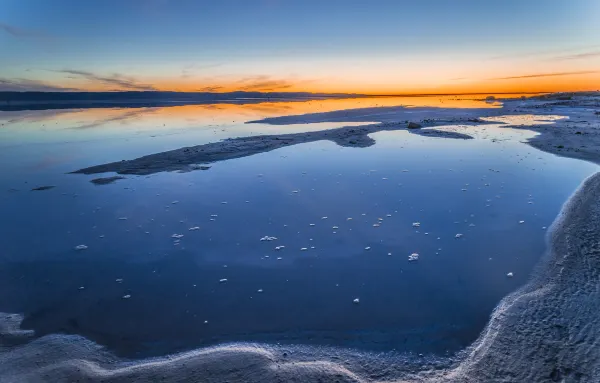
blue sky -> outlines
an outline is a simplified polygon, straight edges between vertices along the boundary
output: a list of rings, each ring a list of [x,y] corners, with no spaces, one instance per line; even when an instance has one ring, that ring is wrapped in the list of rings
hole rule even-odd
[[[376,92],[393,93],[452,88],[510,87],[515,81],[494,79],[542,74],[537,81],[564,80],[568,77],[574,85],[586,79],[594,86],[600,87],[595,71],[600,65],[600,2],[593,0],[476,1],[472,0],[371,1],[343,0],[222,0],[218,1],[164,0],[0,0],[0,90],[11,88],[34,89],[38,87],[98,90],[127,89],[232,90],[236,88],[252,90],[291,90]]]

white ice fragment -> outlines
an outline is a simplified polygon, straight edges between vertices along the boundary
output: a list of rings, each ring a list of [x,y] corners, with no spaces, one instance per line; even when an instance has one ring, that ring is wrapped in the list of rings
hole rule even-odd
[[[365,250],[369,250],[372,248],[370,247],[365,247]]]
[[[224,279],[220,279],[219,282],[220,283],[224,283],[228,281],[226,278],[222,278]]]
[[[354,218],[347,218],[347,221],[349,221],[353,219]]]
[[[277,246],[276,245],[275,250],[280,250],[286,247],[282,245],[281,246]]]
[[[77,245],[75,248],[75,250],[83,250],[88,249],[88,246],[84,245]]]
[[[354,304],[359,304],[360,302],[359,298],[355,298],[353,301]]]
[[[115,282],[120,283],[124,282],[123,281],[123,279],[121,278],[117,278],[115,281]]]
[[[122,217],[118,218],[118,220],[126,220],[129,218],[125,217]]]
[[[132,297],[130,296],[132,295],[129,294],[125,295],[122,297],[124,299],[128,299]]]
[[[77,289],[81,290],[84,290],[85,288],[86,287],[82,286]]]
[[[520,224],[522,224],[526,222],[524,220],[520,220],[519,223]]]
[[[507,272],[507,277],[511,278],[515,275],[511,272],[509,272],[508,274]]]
[[[176,204],[180,202],[176,200],[171,202],[173,203],[171,204]]]
[[[179,239],[183,237],[185,236],[182,234],[174,234],[170,237],[177,239]]]
[[[470,222],[469,227],[475,227],[476,225],[472,223],[471,224]]]
[[[464,235],[459,233],[455,235],[455,238],[460,238]]]
[[[421,223],[420,225],[420,222],[416,222],[412,223],[412,226],[415,227],[420,227]]]
[[[311,227],[316,225],[313,223],[312,223],[308,225],[311,226]]]
[[[417,261],[419,258],[419,254],[417,253],[412,253],[410,256],[409,254],[408,261]]]
[[[334,226],[333,225],[332,229],[336,230],[340,228],[338,226]]]
[[[216,218],[218,215],[217,214],[213,214],[210,216]]]
[[[261,238],[260,237],[260,241],[272,241],[277,240],[277,238],[273,236],[265,236]]]
[[[281,260],[284,258],[280,257],[277,257],[277,260]]]
[[[200,227],[196,226],[197,227],[192,227],[187,230],[191,231],[195,231],[200,230]]]
[[[374,226],[372,227],[378,227],[382,226],[378,223],[376,223],[372,225]]]
[[[257,291],[258,293],[262,293],[263,291],[263,289],[258,289]]]
[[[296,190],[293,190],[292,193],[297,193],[300,191]]]
[[[222,202],[220,203],[222,204],[226,204],[229,202],[224,201]]]
[[[322,220],[329,218],[326,216],[325,216],[320,219],[324,219]]]
[[[391,214],[387,214],[386,217],[392,217],[392,215]]]
[[[299,250],[304,251],[308,250],[308,248],[304,247]]]

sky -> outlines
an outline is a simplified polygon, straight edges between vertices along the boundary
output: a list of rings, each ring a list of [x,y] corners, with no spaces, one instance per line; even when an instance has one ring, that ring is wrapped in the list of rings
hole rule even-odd
[[[381,94],[538,92],[596,90],[600,87],[600,1],[594,0],[108,0],[0,0],[0,90],[85,91],[151,90],[227,92],[236,90]]]

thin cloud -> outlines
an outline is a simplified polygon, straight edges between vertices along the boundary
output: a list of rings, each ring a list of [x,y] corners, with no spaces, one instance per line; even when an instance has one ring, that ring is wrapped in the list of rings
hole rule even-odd
[[[81,89],[63,87],[45,83],[41,81],[35,80],[17,78],[19,79],[12,79],[0,78],[0,91],[14,91],[18,92],[29,91],[52,92],[78,91]]]
[[[4,23],[0,23],[0,29],[14,37],[21,38],[47,38],[52,37],[47,34],[39,31],[22,28],[11,25]]]
[[[238,89],[244,91],[271,91],[289,89],[295,84],[287,80],[281,80],[273,79],[269,76],[263,75],[259,75],[242,79],[237,82],[239,85]]]
[[[584,59],[588,59],[598,57],[600,57],[600,50],[596,50],[598,51],[594,51],[576,54],[570,55],[558,56],[551,59],[551,60],[560,61],[575,60]]]
[[[552,77],[578,75],[590,74],[599,73],[600,71],[576,71],[572,72],[565,72],[545,73],[533,74],[517,76],[501,77],[489,79],[492,80],[501,80],[522,79],[533,78]]]
[[[153,85],[140,83],[134,78],[116,73],[110,76],[101,76],[87,71],[68,69],[56,71],[56,72],[63,73],[85,79],[93,83],[97,83],[102,85],[115,86],[119,88],[118,90],[127,90],[150,91],[158,90]]]
[[[205,87],[198,89],[198,91],[203,92],[216,92],[224,89],[224,87],[222,86],[208,86],[206,87]]]

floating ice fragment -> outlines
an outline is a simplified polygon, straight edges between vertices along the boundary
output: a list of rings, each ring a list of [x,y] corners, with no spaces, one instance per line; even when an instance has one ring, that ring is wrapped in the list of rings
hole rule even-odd
[[[392,217],[392,215],[390,214],[386,214],[386,217]]]
[[[420,222],[416,222],[412,223],[412,226],[415,227],[420,227],[421,223],[420,225]]]
[[[372,248],[370,247],[365,247],[365,250],[369,250]]]
[[[519,223],[520,224],[522,224],[526,222],[524,220],[520,220]]]
[[[372,227],[378,227],[382,226],[378,223],[376,223],[372,225],[374,226]]]
[[[84,290],[85,288],[86,287],[82,286],[77,289],[81,290]]]
[[[308,250],[308,248],[304,247],[299,250],[304,251]]]
[[[329,218],[326,216],[325,216],[320,219],[324,219],[322,220]]]
[[[171,204],[176,204],[180,202],[176,200],[171,202],[173,203]]]
[[[347,218],[347,221],[349,221],[353,219],[354,218]]]
[[[228,281],[226,278],[222,278],[224,279],[220,279],[219,282],[220,283],[224,283]]]
[[[515,275],[511,272],[509,272],[508,274],[507,272],[507,277],[511,278],[512,277]]]
[[[200,227],[196,226],[197,227],[192,227],[187,230],[191,231],[195,231],[200,230]]]
[[[293,190],[292,193],[297,193],[300,191],[296,190]]]
[[[410,256],[409,254],[408,261],[417,261],[419,258],[419,254],[417,253],[412,253]]]
[[[263,291],[263,289],[258,289],[257,291],[258,293],[262,293]]]
[[[309,224],[309,226],[316,226],[314,225],[316,224],[313,223]]]
[[[128,299],[132,297],[130,296],[132,295],[129,294],[125,295],[122,297],[124,299]]]
[[[185,236],[182,234],[174,234],[170,237],[177,239],[179,239],[183,237]]]
[[[459,233],[455,235],[455,238],[460,238],[464,235]]]
[[[476,225],[472,223],[471,224],[470,222],[469,227],[475,227]]]
[[[359,298],[355,298],[353,301],[354,304],[359,304],[360,302]]]
[[[83,250],[88,249],[88,246],[84,245],[79,245],[75,247],[75,250]]]
[[[280,257],[277,257],[277,260],[281,260],[284,258]]]
[[[282,245],[281,246],[277,246],[276,245],[275,250],[280,250],[286,247]]]
[[[216,218],[218,215],[217,214],[213,214],[210,216]]]
[[[340,228],[338,226],[334,226],[333,225],[332,229],[336,230]]]
[[[265,236],[261,238],[260,237],[260,241],[272,241],[277,240],[277,238],[273,236]]]
[[[118,220],[126,220],[129,218],[125,217],[122,217],[118,218]]]
[[[115,280],[115,282],[120,283],[124,282],[123,281],[123,279],[121,278],[119,278]]]

